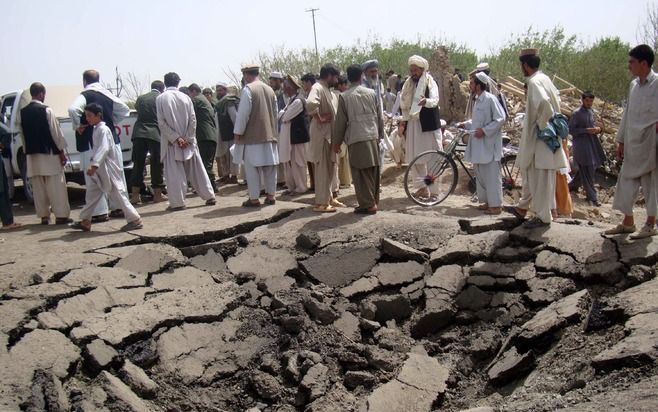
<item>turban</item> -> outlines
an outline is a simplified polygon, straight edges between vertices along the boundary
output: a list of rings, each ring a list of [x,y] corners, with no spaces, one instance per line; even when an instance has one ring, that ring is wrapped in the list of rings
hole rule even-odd
[[[374,59],[366,61],[362,65],[362,70],[365,71],[371,68],[374,68],[379,67],[379,63],[378,60]]]
[[[426,70],[430,67],[427,60],[422,57],[417,55],[414,55],[409,58],[408,63],[409,66],[414,65],[418,67],[420,67]]]

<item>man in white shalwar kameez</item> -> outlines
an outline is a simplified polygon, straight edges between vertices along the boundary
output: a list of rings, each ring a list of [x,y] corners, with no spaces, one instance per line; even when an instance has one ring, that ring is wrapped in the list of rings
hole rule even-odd
[[[527,84],[526,109],[517,162],[523,176],[525,184],[522,197],[516,207],[505,208],[519,218],[524,218],[528,210],[534,212],[535,217],[523,224],[525,228],[535,228],[550,225],[552,219],[551,210],[555,204],[555,197],[556,171],[567,166],[567,159],[563,150],[552,151],[545,142],[538,138],[538,131],[546,128],[553,115],[560,112],[560,103],[559,92],[548,76],[539,70],[541,60],[536,49],[525,49],[521,51],[520,62]]]
[[[279,161],[283,164],[287,189],[288,194],[301,194],[307,192],[307,155],[309,136],[305,118],[305,100],[301,88],[301,82],[295,77],[288,75],[285,79],[283,85],[284,92],[288,97],[288,101],[283,110],[279,111],[279,119],[281,126],[278,145],[279,153]]]
[[[115,144],[112,148],[116,153],[121,165],[123,165],[123,157],[120,143],[116,134],[115,126],[118,126],[122,120],[130,115],[130,108],[122,101],[103,86],[101,85],[99,72],[95,70],[86,70],[83,74],[83,82],[84,90],[74,101],[68,110],[71,120],[73,129],[83,135],[86,126],[82,120],[85,106],[90,103],[98,103],[105,108],[104,101],[109,102],[112,109],[111,113],[106,112],[104,116],[105,122],[112,132],[115,139]],[[109,210],[116,211],[120,211],[120,205],[116,204],[111,200],[106,197],[99,202],[92,215],[99,218],[99,222],[105,220]],[[91,164],[91,148],[80,152],[81,163],[81,167],[83,171],[88,169]],[[90,183],[90,177],[85,174],[85,184]],[[125,187],[126,185],[125,176],[122,172]]]
[[[23,147],[26,153],[27,173],[32,188],[36,213],[41,220],[41,224],[49,224],[51,212],[56,216],[55,224],[70,224],[70,208],[64,169],[67,159],[64,151],[67,145],[58,121],[51,109],[43,104],[46,93],[45,87],[40,83],[33,83],[30,88],[32,100],[26,107],[21,110],[21,134],[23,138]]]
[[[658,161],[657,157],[658,119],[658,76],[652,69],[654,58],[654,51],[647,45],[639,45],[629,52],[629,69],[635,78],[630,85],[628,100],[616,137],[617,147],[617,155],[623,162],[618,178],[613,204],[613,208],[622,212],[624,216],[622,223],[604,233],[609,234],[633,233],[636,229],[633,214],[633,208],[640,186],[644,197],[647,217],[646,223],[641,230],[630,237],[637,240],[658,234],[656,227],[656,215],[658,211]]]
[[[242,91],[234,128],[235,144],[233,161],[239,164],[243,162],[249,197],[242,205],[246,207],[260,207],[261,178],[264,185],[266,194],[265,205],[275,205],[275,199],[277,179],[277,166],[279,162],[279,155],[277,146],[278,134],[276,95],[271,87],[259,80],[259,66],[252,64],[242,67],[243,78],[246,84]]]
[[[433,130],[423,131],[420,119],[420,113],[423,108],[433,109],[439,106],[439,92],[437,83],[428,72],[429,64],[425,58],[415,55],[410,57],[408,61],[410,75],[404,84],[400,96],[400,107],[402,114],[402,120],[398,127],[398,135],[405,137],[405,144],[406,162],[409,163],[421,153],[430,150],[442,150],[442,142],[440,124]],[[428,189],[422,178],[427,175],[427,164],[417,163],[413,164],[412,175],[417,196],[429,196],[438,194],[438,187],[433,185]]]
[[[191,98],[177,89],[181,78],[174,72],[165,74],[164,79],[166,90],[156,98],[156,108],[161,138],[161,155],[168,192],[169,204],[168,209],[173,211],[185,209],[185,197],[187,190],[187,182],[189,181],[196,192],[208,205],[215,205],[216,201],[213,189],[203,164],[196,141],[196,120]]]
[[[469,88],[476,97],[471,119],[458,125],[474,132],[473,136],[469,138],[465,154],[465,159],[473,164],[476,176],[478,201],[482,203],[477,208],[487,214],[493,215],[501,213],[502,200],[502,180],[500,162],[502,155],[502,136],[501,132],[505,117],[503,109],[495,96],[487,91],[488,77],[485,73],[480,72],[470,77]]]
[[[123,165],[114,148],[114,136],[103,120],[103,109],[99,103],[91,103],[84,107],[87,124],[93,128],[92,139],[93,143],[90,164],[84,175],[90,176],[90,183],[86,186],[85,205],[80,213],[80,221],[72,224],[71,228],[87,231],[91,230],[91,219],[93,211],[99,202],[109,195],[110,199],[120,207],[128,223],[120,229],[124,231],[137,230],[143,227],[141,219],[133,205],[129,202],[125,180],[123,176]]]

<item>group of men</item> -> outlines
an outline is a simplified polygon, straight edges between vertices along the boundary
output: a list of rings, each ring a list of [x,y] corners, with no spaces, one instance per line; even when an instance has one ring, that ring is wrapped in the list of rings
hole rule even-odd
[[[133,160],[135,167],[130,179],[131,201],[139,204],[147,153],[151,153],[151,178],[154,202],[169,200],[169,210],[184,209],[189,184],[208,205],[215,205],[216,188],[213,161],[217,159],[220,182],[235,183],[242,173],[249,191],[244,207],[260,207],[263,193],[265,206],[276,203],[277,182],[285,181],[289,195],[307,192],[309,174],[315,195],[314,212],[334,212],[345,205],[336,198],[341,153],[348,164],[358,203],[354,213],[373,214],[378,211],[380,178],[383,161],[384,115],[387,96],[382,85],[376,59],[361,64],[348,66],[344,81],[338,68],[330,63],[321,67],[319,78],[309,74],[299,77],[272,72],[268,84],[260,80],[260,68],[256,65],[242,66],[243,89],[218,83],[215,95],[195,84],[179,89],[180,77],[175,73],[167,73],[162,81],[153,82],[151,91],[136,100],[138,117],[133,134]],[[549,226],[560,202],[560,170],[568,167],[568,157],[554,126],[560,109],[559,91],[540,69],[541,60],[538,49],[522,49],[519,60],[526,84],[526,109],[517,162],[523,181],[523,193],[517,205],[503,207],[500,165],[502,153],[501,129],[507,115],[504,99],[485,65],[480,65],[470,75],[469,120],[456,125],[472,131],[465,155],[476,171],[479,208],[487,214],[499,214],[504,209],[523,220],[530,211],[534,217],[523,224],[527,229]],[[618,180],[613,207],[625,214],[622,223],[605,233],[616,234],[636,232],[632,208],[641,187],[647,210],[646,224],[631,237],[640,238],[657,235],[655,220],[658,207],[658,183],[656,135],[658,128],[658,104],[654,99],[658,83],[652,69],[654,54],[650,47],[643,44],[630,50],[629,69],[634,77],[617,138],[619,158],[624,160]],[[43,224],[49,224],[52,211],[56,224],[71,223],[64,173],[66,141],[51,110],[43,104],[46,91],[44,85],[35,82],[30,88],[31,102],[20,111],[29,177],[34,193],[36,211]],[[409,77],[403,82],[395,99],[401,113],[397,134],[404,137],[407,163],[426,150],[441,150],[443,139],[438,111],[439,101],[438,85],[428,71],[428,62],[418,55],[408,58]],[[114,126],[130,112],[126,105],[101,85],[98,72],[90,69],[83,74],[84,90],[69,109],[84,169],[93,163],[91,129],[86,125],[84,111],[91,102],[100,106],[114,142],[112,149],[121,160],[121,150]],[[605,159],[592,113],[593,93],[582,93],[582,107],[571,116],[568,129],[573,137],[575,177],[569,188],[573,191],[582,185],[591,204],[599,205],[594,184],[594,171]],[[422,184],[428,165],[415,163],[411,172],[418,184],[417,195],[433,196],[434,187]],[[111,200],[96,203],[92,218],[98,221],[120,213]],[[128,187],[122,175],[114,185],[127,194]],[[162,193],[166,181],[168,198]]]

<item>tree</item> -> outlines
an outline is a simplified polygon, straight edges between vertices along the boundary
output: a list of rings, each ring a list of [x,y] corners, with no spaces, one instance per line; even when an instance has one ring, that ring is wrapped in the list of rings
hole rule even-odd
[[[646,15],[645,20],[638,25],[636,38],[638,42],[647,44],[653,47],[654,50],[658,49],[658,5],[652,2],[646,5]]]
[[[147,91],[150,84],[150,76],[145,76],[141,77],[137,75],[133,72],[129,72],[121,75],[121,81],[123,88],[124,95],[129,102],[135,102],[137,98],[142,94]]]

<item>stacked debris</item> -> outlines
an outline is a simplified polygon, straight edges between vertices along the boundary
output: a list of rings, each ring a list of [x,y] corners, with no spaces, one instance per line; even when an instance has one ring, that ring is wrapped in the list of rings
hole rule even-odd
[[[597,126],[602,127],[601,141],[609,160],[605,166],[607,172],[616,175],[620,166],[617,162],[616,155],[615,137],[623,114],[623,108],[613,103],[601,99],[597,97],[594,102],[593,110]],[[507,78],[501,81],[500,85],[507,98],[509,111],[512,118],[517,114],[525,112],[525,98],[524,83],[509,75]],[[568,117],[581,106],[581,98],[582,90],[566,80],[555,75],[551,78],[560,91],[561,103],[561,112]],[[506,132],[512,139],[517,141],[520,136],[520,128],[515,125],[507,128]]]

